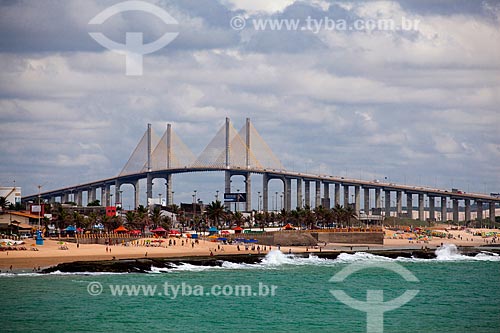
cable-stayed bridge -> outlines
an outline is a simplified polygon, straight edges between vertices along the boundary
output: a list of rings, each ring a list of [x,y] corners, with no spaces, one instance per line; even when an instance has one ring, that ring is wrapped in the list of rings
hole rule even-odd
[[[262,199],[262,210],[269,211],[269,180],[278,179],[283,183],[283,193],[284,209],[291,211],[292,195],[296,196],[297,208],[306,205],[311,206],[311,182],[314,188],[314,206],[330,207],[341,203],[345,205],[352,204],[357,212],[361,212],[361,203],[366,214],[373,208],[385,212],[385,216],[413,217],[414,197],[417,197],[417,216],[421,221],[426,219],[425,211],[427,207],[429,219],[446,221],[448,214],[447,205],[451,201],[453,221],[459,221],[459,202],[463,203],[465,211],[461,219],[467,221],[472,220],[471,202],[475,203],[476,208],[474,217],[481,221],[486,214],[494,222],[496,204],[500,203],[500,198],[480,193],[465,193],[427,187],[403,185],[399,184],[297,172],[286,170],[271,149],[259,134],[248,118],[239,132],[235,128],[227,117],[225,123],[201,153],[196,157],[169,125],[161,137],[155,134],[150,124],[126,164],[117,176],[62,188],[24,197],[23,201],[32,201],[39,198],[53,202],[58,199],[62,202],[73,201],[82,206],[83,193],[87,192],[87,202],[95,201],[99,190],[101,202],[109,207],[113,194],[116,202],[121,202],[122,193],[120,189],[123,184],[132,184],[134,188],[134,203],[137,208],[139,204],[139,180],[146,179],[146,191],[148,203],[153,202],[153,179],[165,179],[167,205],[173,203],[173,183],[172,176],[176,174],[213,171],[225,172],[225,193],[231,193],[231,176],[241,176],[245,177],[245,192],[247,193],[245,205],[247,212],[252,209],[251,195],[252,189],[251,174],[262,174]],[[353,199],[349,201],[350,188],[354,189]],[[403,197],[406,197],[406,208],[403,212]],[[292,181],[296,183],[294,195],[292,193]],[[370,198],[374,195],[375,200],[372,208]],[[333,186],[333,198],[329,195]],[[361,189],[364,193],[361,201]],[[425,207],[425,196],[428,202]]]

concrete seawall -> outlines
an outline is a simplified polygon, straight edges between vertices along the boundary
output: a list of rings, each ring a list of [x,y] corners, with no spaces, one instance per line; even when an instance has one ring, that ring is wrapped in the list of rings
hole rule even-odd
[[[294,231],[279,231],[275,232],[267,232],[260,234],[240,234],[230,235],[227,239],[232,240],[237,238],[254,239],[258,240],[258,244],[267,245],[298,246],[315,246],[319,242],[333,243],[366,244],[383,244],[384,236],[384,232],[316,232]]]
[[[319,242],[334,243],[359,244],[383,244],[384,236],[384,232],[326,232],[314,233],[314,232],[310,234]]]

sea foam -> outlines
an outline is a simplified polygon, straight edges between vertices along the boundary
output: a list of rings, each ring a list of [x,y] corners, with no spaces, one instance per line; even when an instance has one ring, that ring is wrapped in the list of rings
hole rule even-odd
[[[463,261],[467,260],[470,261],[476,260],[485,261],[500,261],[500,257],[498,254],[486,251],[483,251],[474,256],[468,256],[461,254],[455,244],[445,244],[439,248],[435,252],[437,261]]]

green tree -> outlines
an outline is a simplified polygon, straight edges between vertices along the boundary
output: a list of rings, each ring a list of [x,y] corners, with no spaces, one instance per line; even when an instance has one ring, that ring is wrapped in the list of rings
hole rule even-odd
[[[67,211],[63,208],[61,204],[57,203],[56,202],[54,212],[55,210],[55,221],[58,228],[62,230],[62,229],[66,228],[67,225],[69,221],[69,215]]]
[[[220,223],[226,216],[225,208],[223,204],[218,200],[211,202],[210,204],[206,206],[206,215],[210,221],[211,219],[217,227],[220,228]]]
[[[89,202],[87,206],[91,207],[92,206],[100,206],[100,200],[95,200],[91,202]]]
[[[243,214],[242,213],[238,211],[233,214],[233,221],[237,226],[241,226],[243,224],[244,220]]]
[[[172,227],[172,218],[169,216],[162,216],[160,220],[160,226],[167,230],[170,230]]]
[[[150,215],[151,220],[154,227],[158,227],[160,224],[161,216],[161,212],[160,207],[156,206],[153,210]]]
[[[11,205],[11,204],[7,199],[6,197],[2,196],[0,196],[0,207],[3,213],[5,211],[7,207]]]

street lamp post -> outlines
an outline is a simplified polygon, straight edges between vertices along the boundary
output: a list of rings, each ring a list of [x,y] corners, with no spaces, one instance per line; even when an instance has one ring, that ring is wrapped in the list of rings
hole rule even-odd
[[[219,199],[219,190],[216,190],[216,194],[215,198],[216,196],[216,201],[220,200]]]
[[[261,196],[260,193],[262,192],[258,191],[258,211],[260,211],[260,200]]]
[[[39,185],[38,186],[38,191],[39,189],[38,198],[38,228],[40,231],[41,219],[41,187],[43,186]]]
[[[235,208],[235,212],[238,212],[239,206],[239,191],[241,190],[237,189],[237,200]]]
[[[160,208],[162,205],[161,197],[163,195],[160,193],[158,194],[159,198],[159,202]]]
[[[110,197],[110,205],[113,206],[113,195],[111,192]]]
[[[196,196],[195,194],[192,195],[193,201],[193,222],[194,224],[194,219],[196,215],[196,204],[195,200]]]
[[[278,192],[275,192],[275,211],[277,211],[278,203],[278,199],[277,201],[278,196]]]
[[[120,206],[122,210],[123,208],[123,198],[122,194],[124,192],[121,190],[119,190],[119,194]]]

